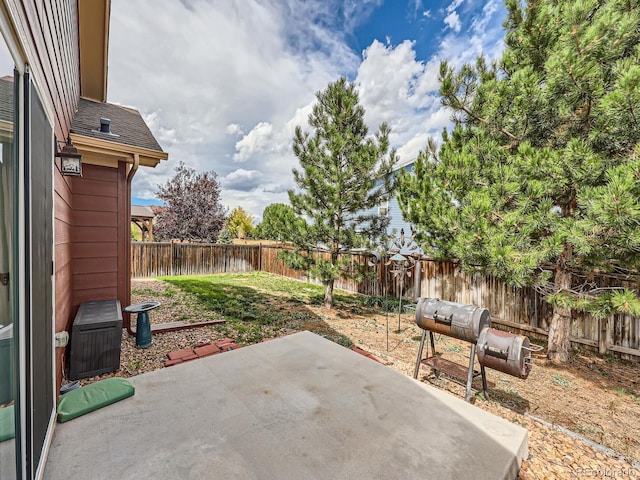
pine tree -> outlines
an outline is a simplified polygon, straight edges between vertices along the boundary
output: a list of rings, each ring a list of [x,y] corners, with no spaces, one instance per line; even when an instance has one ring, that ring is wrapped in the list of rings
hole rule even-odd
[[[262,239],[273,240],[280,242],[290,242],[303,230],[306,224],[303,219],[297,216],[291,206],[279,203],[275,203],[267,206],[263,212],[263,220],[256,228],[257,236]]]
[[[217,243],[220,244],[225,245],[229,245],[233,244],[234,235],[230,232],[228,228],[224,227],[220,230],[220,231],[217,238]]]
[[[439,258],[457,259],[466,271],[487,273],[516,286],[534,285],[554,307],[547,346],[550,360],[568,361],[571,308],[588,311],[602,318],[612,312],[640,313],[637,291],[604,289],[595,279],[594,273],[611,272],[637,275],[640,260],[640,9],[637,1],[587,0],[572,2],[541,0],[523,6],[519,0],[507,0],[506,51],[500,61],[488,66],[483,58],[456,70],[444,61],[440,69],[442,103],[453,111],[454,128],[444,134],[440,148],[432,141],[416,162],[414,176],[402,176],[399,199],[407,219],[417,225],[426,251]]]
[[[393,189],[393,169],[397,160],[395,152],[389,145],[389,127],[385,124],[381,125],[374,137],[369,136],[364,119],[364,112],[354,85],[341,78],[317,94],[317,101],[308,120],[313,132],[304,132],[300,126],[296,127],[293,149],[300,162],[301,170],[293,169],[297,189],[289,191],[290,203],[297,214],[309,222],[292,240],[297,248],[288,258],[289,265],[310,269],[311,274],[320,279],[326,288],[324,301],[325,307],[332,308],[334,282],[337,278],[354,274],[348,252],[362,243],[364,239],[381,235],[386,227],[387,219],[371,212],[382,200],[388,198]],[[327,252],[327,259],[321,255],[313,256],[308,253],[319,248]]]

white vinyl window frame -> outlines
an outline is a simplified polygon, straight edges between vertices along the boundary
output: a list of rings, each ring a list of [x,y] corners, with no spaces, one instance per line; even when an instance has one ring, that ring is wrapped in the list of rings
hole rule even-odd
[[[19,284],[15,317],[19,334],[14,348],[19,352],[16,368],[18,379],[18,400],[16,404],[19,416],[18,431],[15,438],[21,442],[16,446],[19,468],[17,479],[42,478],[55,426],[55,406],[48,425],[44,444],[38,464],[31,467],[28,472],[26,454],[32,447],[27,440],[33,436],[26,430],[31,423],[28,417],[27,398],[32,389],[27,383],[27,365],[26,361],[27,341],[24,334],[27,330],[27,301],[34,301],[28,297],[25,290],[27,248],[32,248],[26,245],[27,232],[25,195],[26,191],[24,181],[20,180],[14,193],[17,205],[17,217],[15,221],[17,230],[17,243],[14,247],[14,253],[17,257],[15,281]],[[43,71],[30,69],[28,59],[35,54],[15,26],[13,16],[15,12],[3,2],[0,2],[0,33],[13,60],[15,70],[14,81],[19,85],[14,107],[17,111],[17,134],[14,139],[17,156],[17,174],[19,179],[24,179],[26,164],[24,145],[28,137],[26,132],[31,126],[26,124],[25,108],[31,108],[25,104],[25,89],[30,87],[25,83],[25,73],[29,73],[51,129],[51,135],[49,143],[53,145],[55,109],[49,98],[41,93],[44,82]],[[51,310],[53,314],[51,336],[53,340],[55,332],[55,275],[52,275]],[[51,210],[53,243],[49,246],[55,253],[55,230],[54,209]],[[53,347],[51,361],[52,375],[55,380],[55,346]],[[50,385],[52,398],[56,398],[55,381]],[[52,173],[51,188],[54,193],[54,177]],[[51,157],[50,166],[54,169],[54,159]]]
[[[389,200],[383,200],[378,206],[378,214],[379,216],[388,217],[389,215]]]

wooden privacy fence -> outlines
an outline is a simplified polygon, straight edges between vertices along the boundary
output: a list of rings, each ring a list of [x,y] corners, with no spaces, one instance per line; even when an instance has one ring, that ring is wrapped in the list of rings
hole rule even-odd
[[[370,255],[360,254],[353,254],[351,256],[352,270],[361,269],[363,274],[367,273],[363,279],[359,281],[347,278],[341,278],[336,281],[334,285],[335,288],[351,292],[369,295],[382,295],[382,269],[372,268],[367,265],[372,259]],[[320,284],[320,281],[310,276],[307,271],[296,270],[289,267],[279,258],[278,253],[286,247],[270,245],[263,245],[261,248],[261,270],[299,280],[303,280],[311,283]],[[314,253],[314,255],[322,255],[322,253]],[[329,254],[323,254],[328,258]]]
[[[248,272],[260,269],[260,246],[247,245],[191,244],[184,243],[132,242],[131,253],[131,273],[133,278],[142,277],[206,274],[232,272]]]
[[[468,275],[461,272],[452,263],[427,260],[422,260],[421,296],[438,298],[462,303],[479,305],[489,309],[493,323],[498,327],[520,330],[530,336],[546,340],[553,312],[552,308],[535,289],[529,287],[519,288],[509,286],[493,278],[480,275]],[[590,347],[601,353],[615,352],[624,358],[636,360],[640,359],[640,317],[618,314],[599,319],[588,313],[573,310],[570,329],[570,341]],[[639,286],[637,282],[615,280],[615,285],[637,290]]]
[[[366,274],[362,280],[342,279],[336,281],[335,288],[362,294],[398,296],[402,285],[402,294],[408,297],[422,296],[482,306],[489,309],[494,325],[500,328],[515,329],[537,338],[546,339],[553,310],[535,289],[511,287],[491,277],[463,274],[453,263],[423,259],[417,262],[410,277],[405,276],[401,284],[399,277],[393,275],[386,259],[374,265],[368,265],[374,257],[364,254],[351,255],[354,266]],[[291,269],[277,255],[283,247],[275,245],[235,245],[132,242],[132,277],[152,277],[166,275],[179,275],[263,271],[307,282],[320,283],[305,271]],[[616,314],[600,320],[585,312],[572,312],[570,336],[572,342],[590,347],[602,353],[613,352],[625,358],[640,360],[640,318]],[[616,285],[638,290],[639,286],[637,282],[614,280]]]
[[[318,280],[310,277],[308,272],[290,268],[278,256],[278,252],[284,248],[276,245],[232,245],[185,243],[143,242],[132,242],[131,251],[131,273],[133,278],[179,275],[189,275],[234,272],[240,273],[260,270],[290,278],[320,284]],[[354,269],[361,268],[366,275],[359,281],[344,278],[336,281],[335,288],[368,295],[383,295],[388,284],[388,295],[398,295],[399,282],[391,280],[385,282],[384,277],[389,269],[378,266],[371,267],[366,264],[373,258],[367,254],[352,255],[351,261]]]

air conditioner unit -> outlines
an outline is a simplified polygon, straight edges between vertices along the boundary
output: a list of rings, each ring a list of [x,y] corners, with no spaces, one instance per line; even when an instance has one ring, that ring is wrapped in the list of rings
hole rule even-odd
[[[119,300],[107,300],[109,301],[86,302],[81,304],[74,320],[71,333],[70,357],[68,379],[73,380],[99,375],[119,370],[120,362],[122,327],[122,312]]]

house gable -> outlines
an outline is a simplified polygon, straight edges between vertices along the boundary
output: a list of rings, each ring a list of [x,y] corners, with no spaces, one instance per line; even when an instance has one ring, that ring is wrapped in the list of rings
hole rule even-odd
[[[81,98],[78,104],[78,110],[74,118],[71,128],[71,137],[74,144],[83,155],[83,161],[90,164],[108,166],[116,166],[121,159],[133,164],[133,158],[137,155],[139,159],[140,165],[154,167],[162,160],[166,160],[169,156],[162,149],[146,124],[140,113],[132,108]],[[109,133],[101,132],[101,119],[109,119]]]

